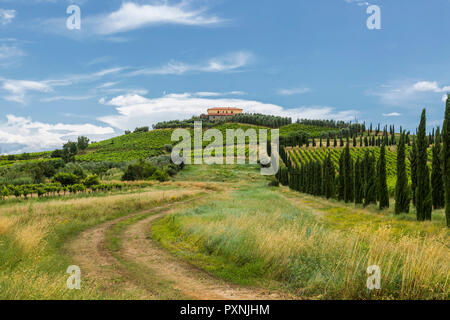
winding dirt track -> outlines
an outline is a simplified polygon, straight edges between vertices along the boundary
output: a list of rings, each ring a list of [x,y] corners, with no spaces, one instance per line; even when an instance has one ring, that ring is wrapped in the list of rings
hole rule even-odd
[[[80,266],[84,278],[88,279],[105,291],[121,295],[125,298],[144,299],[182,299],[211,300],[265,300],[290,299],[285,295],[256,288],[249,288],[229,284],[210,275],[202,270],[175,257],[160,247],[156,241],[147,238],[152,222],[174,212],[177,207],[193,200],[172,204],[133,214],[105,223],[85,231],[66,246],[68,252],[76,265]],[[143,215],[147,215],[156,213],[129,226],[123,234],[122,248],[117,252],[112,253],[105,247],[105,236],[108,230],[121,221]]]

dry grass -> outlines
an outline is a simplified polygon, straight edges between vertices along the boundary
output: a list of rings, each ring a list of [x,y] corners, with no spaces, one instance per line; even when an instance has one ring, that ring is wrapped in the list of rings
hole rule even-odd
[[[70,291],[65,287],[67,278],[66,269],[71,263],[70,258],[62,255],[61,249],[64,241],[91,226],[130,213],[151,208],[160,204],[181,200],[205,191],[206,189],[198,187],[183,189],[174,187],[173,190],[155,190],[133,194],[112,195],[108,197],[96,197],[65,200],[55,200],[39,203],[24,203],[6,206],[0,208],[0,281],[0,299],[60,299],[83,298],[121,298],[106,296],[90,284],[85,282],[81,291]]]
[[[301,296],[320,297],[338,299],[449,299],[450,255],[447,230],[428,235],[410,234],[400,235],[386,224],[375,229],[356,225],[350,230],[341,230],[331,229],[322,223],[320,217],[288,205],[283,197],[278,197],[265,190],[259,189],[260,194],[247,191],[235,194],[234,201],[223,201],[206,209],[174,216],[162,223],[170,224],[168,229],[178,233],[171,238],[191,243],[193,247],[224,258],[244,268],[247,264],[262,262],[265,278],[276,279]],[[371,265],[379,265],[382,275],[382,290],[377,292],[367,290],[366,285],[367,277],[366,268]]]

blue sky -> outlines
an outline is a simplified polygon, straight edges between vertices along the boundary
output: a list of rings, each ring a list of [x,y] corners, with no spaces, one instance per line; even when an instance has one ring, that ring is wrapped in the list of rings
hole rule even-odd
[[[357,0],[187,0],[183,1],[81,0],[0,0],[0,153],[10,153],[50,150],[79,135],[86,135],[95,141],[121,134],[125,130],[165,120],[185,118],[205,112],[210,106],[238,106],[249,112],[258,112],[305,118],[325,118],[401,125],[412,130],[417,126],[421,108],[427,107],[430,126],[441,125],[445,104],[442,99],[450,89],[450,19],[450,0],[374,0],[369,3]],[[81,10],[81,30],[69,30],[66,25],[68,5],[77,4]],[[381,8],[381,30],[368,30],[366,22],[370,15],[365,12],[371,4]]]

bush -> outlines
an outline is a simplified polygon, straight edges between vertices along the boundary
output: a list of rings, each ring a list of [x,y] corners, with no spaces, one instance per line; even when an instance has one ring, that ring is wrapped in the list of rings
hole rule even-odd
[[[152,176],[152,179],[157,180],[161,182],[167,181],[168,179],[169,178],[167,173],[163,171],[158,169],[159,170],[156,170]]]
[[[63,186],[75,185],[76,184],[80,181],[80,178],[76,175],[72,173],[68,173],[60,172],[53,177],[52,181],[54,182],[58,182]]]
[[[100,184],[100,180],[98,176],[96,175],[89,175],[87,178],[82,181],[82,185],[83,184],[88,188],[90,188],[95,185],[99,185]]]

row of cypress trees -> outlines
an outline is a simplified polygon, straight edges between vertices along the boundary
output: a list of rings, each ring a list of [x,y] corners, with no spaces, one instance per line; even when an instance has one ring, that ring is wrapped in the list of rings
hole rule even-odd
[[[355,163],[351,157],[349,145],[347,145],[341,155],[339,162],[339,167],[337,172],[329,153],[323,160],[310,161],[299,168],[293,167],[290,161],[287,161],[288,167],[280,169],[277,175],[278,180],[284,185],[288,185],[291,189],[316,196],[323,196],[327,198],[336,198],[347,203],[355,202],[357,204],[362,204],[367,205],[379,203],[381,209],[389,207],[389,197],[386,179],[387,179],[386,167],[385,146],[381,147],[381,154],[377,165],[375,155],[367,150],[363,159],[358,158]]]
[[[411,171],[411,185],[409,185],[406,164],[406,147],[409,134],[401,130],[397,153],[397,179],[395,189],[395,214],[409,213],[411,200],[416,209],[417,221],[431,220],[432,210],[445,207],[447,226],[450,226],[450,95],[448,95],[442,132],[438,127],[433,137],[431,180],[427,151],[430,139],[426,132],[426,109],[423,110],[417,134],[413,139],[410,155]],[[385,140],[380,147],[380,155],[378,162],[372,152],[367,151],[362,159],[358,158],[355,163],[350,155],[349,138],[339,160],[339,167],[337,172],[329,153],[323,161],[311,161],[297,169],[293,167],[285,152],[280,152],[281,158],[289,166],[280,170],[277,175],[279,181],[297,191],[327,198],[336,198],[347,203],[352,202],[367,205],[379,203],[379,209],[389,208],[389,196],[387,184],[386,155]]]

